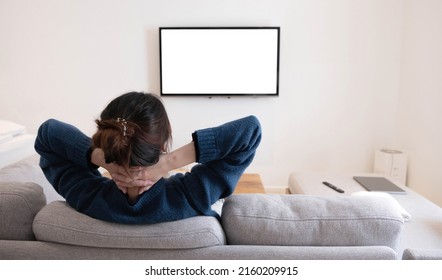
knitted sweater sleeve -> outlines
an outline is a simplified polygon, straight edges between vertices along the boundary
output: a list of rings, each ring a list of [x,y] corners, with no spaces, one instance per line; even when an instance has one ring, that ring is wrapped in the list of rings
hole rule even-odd
[[[196,165],[187,176],[188,181],[187,186],[191,198],[195,198],[193,203],[200,209],[207,209],[202,211],[210,211],[210,206],[220,198],[224,198],[232,194],[241,176],[252,161],[255,155],[256,150],[261,140],[261,129],[260,124],[257,118],[253,116],[248,117],[229,122],[217,127],[198,130],[193,134],[197,155],[197,160],[200,164]]]

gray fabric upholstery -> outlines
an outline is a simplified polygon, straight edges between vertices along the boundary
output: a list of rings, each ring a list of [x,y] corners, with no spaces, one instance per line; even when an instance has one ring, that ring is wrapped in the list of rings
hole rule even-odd
[[[32,224],[35,216],[40,209],[47,203],[41,187],[34,183],[4,182],[0,182],[0,239],[11,240],[35,240],[32,228]]]
[[[388,246],[395,249],[399,242],[404,222],[396,207],[387,199],[367,197],[326,197],[298,195],[235,195],[226,199],[222,211],[222,224],[229,244],[254,245],[318,246]]]
[[[200,216],[178,221],[148,225],[127,225],[110,223],[94,219],[78,212],[66,204],[66,202],[54,201],[46,206],[39,212],[35,218],[33,228],[37,240],[84,246],[115,248],[136,248],[159,249],[177,249],[200,248],[225,244],[225,236],[220,224],[216,218],[212,217]]]
[[[405,260],[442,260],[442,249],[407,249],[403,251],[402,259]]]
[[[362,260],[392,260],[396,258],[396,252],[389,247],[381,246],[331,247],[318,247],[302,246],[298,247],[290,246],[242,246],[230,245],[191,249],[125,249],[107,248],[87,247],[36,241],[10,241],[0,240],[0,259],[7,259],[11,260],[24,259],[66,259],[70,260],[81,259],[135,259],[140,260],[144,259],[163,260],[171,259],[178,260],[235,260],[239,259],[252,260],[328,260],[332,259],[337,260],[353,260],[357,259]]]

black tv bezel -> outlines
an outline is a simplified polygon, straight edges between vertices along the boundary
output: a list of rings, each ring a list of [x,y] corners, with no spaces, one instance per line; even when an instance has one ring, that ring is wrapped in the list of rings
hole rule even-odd
[[[160,79],[160,95],[163,97],[185,97],[189,96],[198,97],[218,97],[216,96],[225,97],[239,97],[243,96],[250,97],[279,97],[279,85],[280,53],[280,35],[281,31],[279,26],[244,26],[222,27],[218,26],[212,27],[187,27],[159,27],[159,57]],[[210,29],[273,29],[277,30],[277,58],[276,81],[276,93],[206,93],[165,93],[163,92],[162,69],[162,42],[161,38],[162,34],[162,30],[169,30],[174,29],[178,30],[185,29],[191,30],[194,29],[203,29],[201,30]]]

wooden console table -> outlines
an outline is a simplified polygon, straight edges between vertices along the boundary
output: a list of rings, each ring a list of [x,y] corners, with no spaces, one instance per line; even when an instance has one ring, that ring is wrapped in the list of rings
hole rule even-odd
[[[259,174],[251,173],[246,173],[241,176],[241,177],[233,194],[259,193],[265,193],[265,190],[260,177]]]

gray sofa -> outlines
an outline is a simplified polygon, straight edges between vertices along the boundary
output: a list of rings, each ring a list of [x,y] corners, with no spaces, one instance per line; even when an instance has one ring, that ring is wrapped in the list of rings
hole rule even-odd
[[[200,216],[178,221],[148,225],[130,225],[114,224],[94,219],[77,212],[53,194],[38,165],[38,157],[33,156],[0,170],[0,259],[271,259],[393,259],[402,258],[396,253],[404,225],[404,221],[396,206],[387,199],[367,197],[348,197],[344,198],[311,196],[261,194],[234,195],[226,199],[222,205],[221,220],[212,217]],[[406,251],[406,258],[411,259],[428,256],[427,252]],[[439,251],[428,253],[435,258],[440,258]]]

